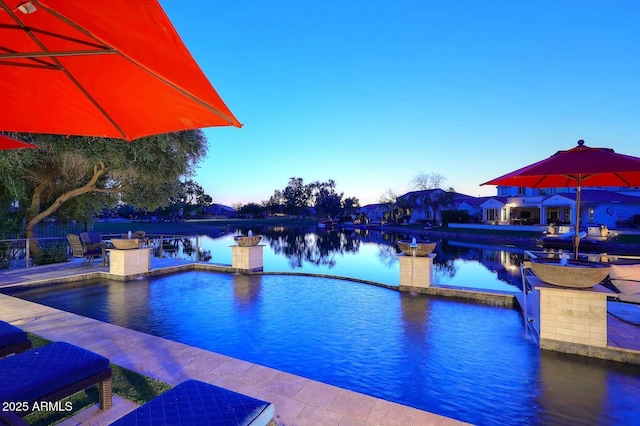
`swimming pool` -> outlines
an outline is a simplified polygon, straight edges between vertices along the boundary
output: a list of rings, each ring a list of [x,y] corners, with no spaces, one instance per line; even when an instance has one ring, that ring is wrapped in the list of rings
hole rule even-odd
[[[224,274],[195,271],[128,282],[108,281],[65,284],[19,292],[12,295],[54,307],[188,344],[476,424],[631,424],[640,418],[640,405],[636,402],[640,389],[640,377],[637,367],[539,350],[528,337],[519,312],[515,310],[408,293],[341,280],[293,276]]]

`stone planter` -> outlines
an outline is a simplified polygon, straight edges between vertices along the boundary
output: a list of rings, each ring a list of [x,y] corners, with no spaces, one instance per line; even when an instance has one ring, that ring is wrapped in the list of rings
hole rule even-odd
[[[410,256],[423,257],[427,256],[433,252],[436,247],[436,242],[429,241],[425,240],[420,240],[416,241],[414,246],[412,246],[412,241],[406,240],[397,241],[398,248],[406,255]]]
[[[114,247],[121,250],[139,249],[141,245],[141,242],[137,239],[112,239],[111,242]]]
[[[546,283],[562,287],[579,288],[590,288],[601,282],[609,273],[609,266],[604,264],[571,260],[567,261],[566,265],[561,265],[559,261],[554,259],[532,259],[531,267],[533,274]]]
[[[262,236],[258,235],[256,236],[234,236],[234,241],[239,245],[237,246],[246,247],[250,247],[255,246],[259,244],[262,238]]]

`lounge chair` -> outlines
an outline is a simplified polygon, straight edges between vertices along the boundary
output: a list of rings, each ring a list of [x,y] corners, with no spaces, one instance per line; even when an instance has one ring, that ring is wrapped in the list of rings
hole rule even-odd
[[[619,293],[617,294],[617,298],[621,301],[635,303],[640,303],[640,264],[630,264],[626,265],[611,265],[609,272],[609,279],[611,283]]]
[[[100,355],[65,342],[55,342],[50,344],[23,352],[0,360],[0,402],[4,408],[8,402],[20,402],[22,405],[12,410],[18,417],[23,417],[33,411],[35,402],[55,402],[98,383],[99,393],[99,405],[102,410],[112,407],[111,371],[108,359]]]
[[[5,322],[0,321],[0,358],[4,357],[11,354],[16,354],[24,351],[30,349],[32,345],[25,332],[19,328]]]
[[[81,258],[88,261],[90,259],[92,263],[96,257],[102,257],[102,263],[104,264],[105,260],[104,257],[106,256],[104,248],[93,244],[84,244],[79,236],[75,234],[68,234],[67,239],[72,249],[72,256],[75,257]]]
[[[227,426],[240,425],[263,426],[268,424],[274,415],[275,409],[273,404],[250,397],[246,395],[195,380],[189,380],[180,384],[136,409],[112,424],[114,426],[134,425],[139,426],[147,425],[156,426],[185,424],[194,425],[222,425]]]

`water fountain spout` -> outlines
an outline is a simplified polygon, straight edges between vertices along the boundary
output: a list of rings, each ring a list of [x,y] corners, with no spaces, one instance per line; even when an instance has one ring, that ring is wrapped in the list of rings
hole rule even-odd
[[[566,254],[562,254],[560,261],[560,265],[562,266],[566,266],[568,261],[568,255]]]

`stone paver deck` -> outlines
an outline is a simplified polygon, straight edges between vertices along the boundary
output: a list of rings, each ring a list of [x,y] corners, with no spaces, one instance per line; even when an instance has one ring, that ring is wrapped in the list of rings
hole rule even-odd
[[[54,341],[65,341],[101,354],[113,363],[174,385],[188,379],[196,379],[271,402],[275,405],[277,422],[286,426],[325,425],[367,425],[390,426],[457,425],[463,423],[456,420],[291,374],[183,344],[9,296],[0,294],[0,320],[11,323],[25,330]],[[48,281],[53,279],[85,274],[109,268],[87,265],[69,264],[62,268],[47,267],[30,268],[19,273],[12,272],[6,281],[6,273],[0,273],[0,287],[25,281],[24,274],[28,274],[30,280]],[[63,422],[63,426],[80,425],[106,425],[136,408],[135,403],[114,395],[114,406],[103,412],[94,406],[80,412],[74,417]],[[181,262],[158,259],[152,265],[174,266]]]

